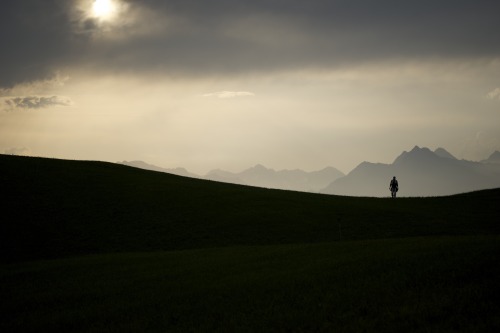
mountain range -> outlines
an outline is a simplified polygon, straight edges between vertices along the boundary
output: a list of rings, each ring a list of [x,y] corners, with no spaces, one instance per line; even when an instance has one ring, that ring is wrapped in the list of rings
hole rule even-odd
[[[118,164],[121,164],[141,169],[168,173],[181,176],[195,178],[201,178],[199,175],[192,173],[181,167],[175,168],[164,168],[150,164],[147,163],[143,161],[136,160],[134,161],[126,161],[118,162]]]
[[[334,181],[320,192],[328,194],[360,196],[372,196],[381,197],[389,195],[389,182],[394,177],[398,178],[399,186],[398,196],[434,196],[447,195],[483,189],[500,187],[500,169],[499,152],[495,152],[487,159],[480,162],[475,162],[457,159],[443,148],[439,148],[433,151],[427,148],[422,148],[415,146],[411,151],[403,153],[395,159],[392,164],[373,163],[363,162],[345,176]]]
[[[338,178],[346,175],[334,167],[327,167],[319,171],[307,172],[299,169],[291,170],[278,170],[271,169],[259,164],[240,172],[235,173],[218,169],[213,170],[202,176],[191,173],[184,168],[166,169],[140,161],[124,161],[118,163],[143,169],[169,173],[182,176],[205,179],[215,181],[268,188],[309,192],[318,192],[328,184]]]
[[[443,148],[438,148],[434,151],[416,146],[410,152],[405,151],[390,164],[363,162],[346,175],[334,167],[327,167],[319,171],[307,172],[299,169],[291,170],[274,170],[259,164],[237,173],[216,169],[209,172],[204,176],[197,175],[188,171],[184,168],[177,168],[169,169],[156,166],[140,161],[118,162],[122,164],[143,169],[169,173],[182,176],[245,185],[278,189],[340,195],[385,197],[389,195],[389,182],[395,175],[399,182],[399,196],[435,196],[446,195],[491,188],[500,187],[500,152],[496,151],[487,159],[477,162],[458,159]]]

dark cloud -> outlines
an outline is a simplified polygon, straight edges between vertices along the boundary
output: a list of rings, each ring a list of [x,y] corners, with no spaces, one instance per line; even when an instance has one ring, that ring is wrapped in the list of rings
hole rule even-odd
[[[19,83],[52,76],[54,71],[66,63],[77,59],[73,53],[75,47],[71,31],[71,21],[68,15],[71,9],[70,1],[50,0],[29,0],[25,1],[7,0],[0,3],[0,43],[1,47],[0,58],[0,87],[11,87]]]
[[[54,106],[71,106],[73,103],[69,98],[60,96],[50,96],[46,97],[42,96],[26,96],[22,97],[12,97],[4,99],[4,106],[7,110],[20,109],[37,109],[49,107]]]
[[[447,58],[500,57],[500,21],[498,17],[500,2],[496,0],[429,0],[413,1],[387,0],[374,1],[366,0],[251,0],[161,0],[121,1],[128,4],[128,12],[122,12],[124,23],[102,33],[103,40],[97,42],[92,38],[99,34],[99,23],[83,15],[75,15],[75,6],[85,1],[49,0],[6,0],[0,6],[0,30],[0,45],[4,46],[0,55],[0,87],[8,87],[20,82],[43,78],[56,69],[66,66],[87,66],[97,70],[175,72],[198,74],[246,71],[264,71],[306,67],[328,67],[363,62],[413,58]]]

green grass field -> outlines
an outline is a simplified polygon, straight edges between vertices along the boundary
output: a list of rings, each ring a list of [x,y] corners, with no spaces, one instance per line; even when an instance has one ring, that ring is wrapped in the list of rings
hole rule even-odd
[[[246,187],[185,178],[107,163],[57,160],[0,155],[0,181],[4,198],[1,202],[0,250],[1,332],[263,332],[498,332],[500,328],[500,226],[500,190],[496,189],[447,197],[386,199],[340,197]]]

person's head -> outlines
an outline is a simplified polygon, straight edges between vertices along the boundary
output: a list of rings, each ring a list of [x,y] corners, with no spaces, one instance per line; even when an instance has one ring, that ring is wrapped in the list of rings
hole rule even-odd
[[[396,179],[395,175],[393,178],[394,179]]]

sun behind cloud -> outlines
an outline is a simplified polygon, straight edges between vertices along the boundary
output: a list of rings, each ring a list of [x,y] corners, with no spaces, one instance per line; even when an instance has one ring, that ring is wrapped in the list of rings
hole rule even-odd
[[[104,20],[108,20],[112,18],[114,15],[116,11],[116,5],[114,1],[112,0],[96,0],[93,2],[92,9],[92,15],[97,18]]]

